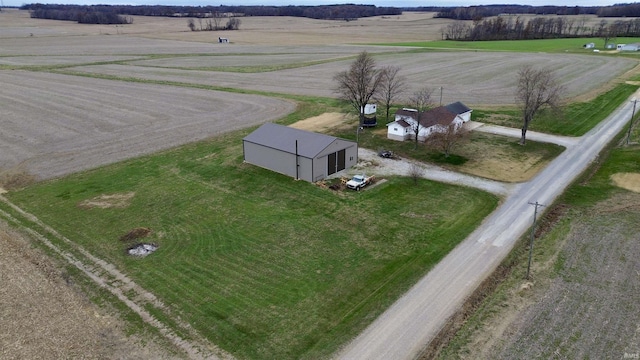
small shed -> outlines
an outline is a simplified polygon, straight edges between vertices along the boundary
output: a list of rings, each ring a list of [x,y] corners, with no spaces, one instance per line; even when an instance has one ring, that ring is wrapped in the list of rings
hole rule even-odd
[[[266,123],[247,136],[243,140],[244,161],[294,178],[312,182],[319,181],[337,172],[353,166],[358,162],[358,147],[356,142],[327,135],[307,131],[271,123]]]

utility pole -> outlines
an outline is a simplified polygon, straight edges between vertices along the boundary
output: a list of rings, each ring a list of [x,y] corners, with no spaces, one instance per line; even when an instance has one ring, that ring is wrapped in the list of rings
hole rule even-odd
[[[634,115],[635,117],[636,104],[638,100],[634,98],[632,101],[633,103],[633,109],[629,127],[627,137],[626,143],[627,147],[629,145],[631,133],[633,125]]]
[[[540,204],[537,201],[534,203],[529,202],[528,204],[536,206],[535,207],[533,221],[533,225],[532,225],[530,241],[529,248],[530,246],[529,252],[528,263],[526,275],[526,279],[528,280],[529,278],[532,255],[534,239],[535,230],[538,207],[542,207],[546,205]]]
[[[443,88],[441,85],[440,90],[440,106],[442,106],[442,98],[443,92]]]

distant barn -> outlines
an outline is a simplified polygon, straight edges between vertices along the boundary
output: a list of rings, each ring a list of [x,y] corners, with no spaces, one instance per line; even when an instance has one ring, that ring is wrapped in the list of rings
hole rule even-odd
[[[271,123],[266,123],[243,139],[244,161],[286,175],[311,182],[319,181],[339,171],[349,168],[357,163],[358,146],[355,142],[322,134],[311,132]]]

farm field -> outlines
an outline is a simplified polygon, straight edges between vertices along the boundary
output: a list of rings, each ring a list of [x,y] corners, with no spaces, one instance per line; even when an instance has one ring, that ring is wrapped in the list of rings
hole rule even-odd
[[[0,292],[0,326],[3,330],[0,336],[0,357],[7,359],[85,358],[89,355],[94,358],[182,359],[177,353],[167,353],[166,349],[158,345],[152,337],[129,334],[130,324],[112,313],[108,306],[102,307],[95,305],[66,271],[60,264],[55,262],[46,254],[32,247],[30,241],[17,232],[6,228],[7,224],[1,223],[0,228],[0,278],[2,285]]]
[[[232,44],[215,44],[217,33],[187,31],[185,19],[139,18],[130,26],[88,26],[62,22],[30,19],[25,12],[0,12],[0,93],[0,170],[17,169],[42,179],[60,178],[5,195],[96,255],[115,265],[170,305],[169,313],[155,312],[172,326],[184,320],[210,341],[240,358],[326,358],[343,342],[352,337],[461,240],[498,204],[499,198],[476,190],[422,181],[415,187],[408,179],[394,177],[362,194],[337,194],[242,164],[240,140],[247,128],[269,121],[290,122],[305,110],[300,98],[319,103],[333,101],[332,75],[348,67],[350,59],[364,49],[375,54],[379,65],[400,65],[416,86],[443,87],[443,102],[463,101],[471,106],[503,106],[513,103],[514,75],[521,63],[553,63],[574,98],[595,92],[622,77],[637,64],[636,59],[533,53],[438,52],[372,45],[376,43],[418,41],[435,38],[445,20],[430,19],[428,14],[409,14],[394,18],[375,18],[346,23],[300,19],[246,18],[240,31],[228,34]],[[150,258],[132,259],[123,254],[128,244],[117,239],[128,231],[140,227],[153,229],[149,240],[161,246]],[[83,201],[100,199],[105,195],[132,199],[123,206],[90,207]],[[33,287],[44,281],[34,276]],[[160,151],[157,155],[125,160]],[[126,162],[92,170],[122,160]],[[409,225],[397,219],[410,218]]]
[[[258,96],[226,93],[185,88],[179,89],[165,86],[111,81],[39,72],[17,71],[0,72],[2,105],[0,115],[3,119],[3,131],[0,137],[0,168],[9,169],[18,166],[41,179],[56,177],[86,169],[202,139],[227,131],[234,130],[280,118],[296,108],[293,102]]]
[[[574,97],[596,89],[633,68],[638,63],[633,60],[621,58],[592,57],[572,55],[508,53],[430,52],[412,53],[401,52],[392,54],[380,54],[375,57],[380,66],[392,65],[400,67],[402,75],[410,79],[406,93],[410,94],[426,84],[433,89],[443,88],[443,103],[459,101],[472,106],[513,104],[516,84],[516,72],[522,65],[544,63],[553,69],[566,87],[567,96]],[[333,75],[342,70],[347,69],[352,59],[337,59],[307,66],[303,63],[289,62],[299,67],[287,69],[249,73],[239,73],[224,56],[210,57],[176,57],[169,59],[136,61],[92,66],[72,67],[64,71],[121,77],[131,77],[161,81],[169,81],[235,88],[271,93],[331,97],[335,97]],[[249,66],[248,60],[253,60],[252,67],[269,69],[282,56],[245,56],[245,64]],[[201,67],[213,67],[209,72]],[[162,67],[149,65],[162,63]]]
[[[572,358],[623,358],[636,356],[640,351],[638,328],[640,310],[635,300],[640,292],[637,279],[640,260],[631,254],[639,253],[640,215],[640,172],[637,142],[628,147],[619,145],[595,172],[588,174],[568,191],[553,207],[551,215],[541,218],[535,248],[531,281],[524,280],[527,253],[524,245],[515,251],[520,260],[518,265],[492,295],[487,299],[454,340],[440,355],[440,359],[464,359],[471,354],[478,359],[524,359],[529,354],[539,354],[544,357],[564,356]],[[640,134],[636,129],[633,136],[636,140]]]

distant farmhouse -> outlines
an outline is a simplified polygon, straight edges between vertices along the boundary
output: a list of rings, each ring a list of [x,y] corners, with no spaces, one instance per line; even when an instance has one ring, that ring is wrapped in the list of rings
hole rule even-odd
[[[418,126],[418,140],[423,141],[435,132],[443,132],[453,123],[457,129],[465,123],[470,121],[472,110],[459,101],[445,106],[440,106],[424,112],[419,115],[420,121],[418,125],[418,111],[414,109],[403,108],[397,111],[395,115],[395,120],[387,125],[387,137],[392,140],[403,141],[414,138],[415,134],[415,127]]]
[[[297,179],[313,182],[319,181],[337,172],[354,166],[358,159],[358,147],[356,142],[351,141],[327,135],[311,132],[271,123],[266,123],[243,139],[244,161]]]

